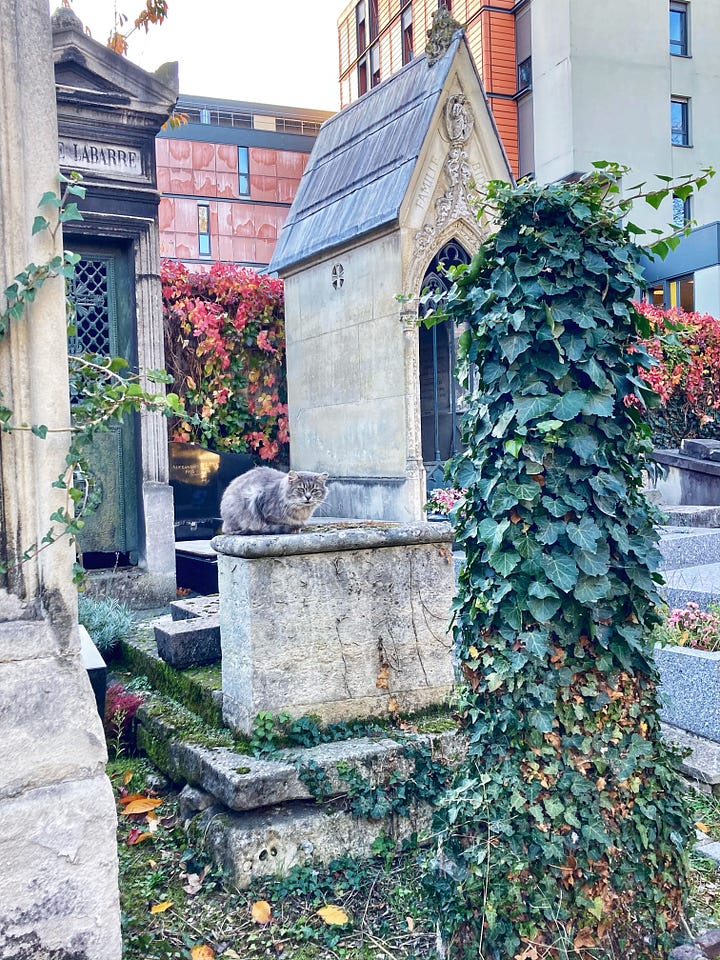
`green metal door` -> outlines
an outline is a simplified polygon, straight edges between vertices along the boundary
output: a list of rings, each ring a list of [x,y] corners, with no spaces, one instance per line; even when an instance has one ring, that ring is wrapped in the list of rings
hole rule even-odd
[[[135,438],[135,417],[127,416],[121,423],[113,422],[107,432],[97,433],[89,450],[90,476],[76,478],[77,485],[88,484],[101,492],[102,502],[95,512],[89,514],[78,541],[85,566],[102,567],[137,562],[138,531],[137,526],[137,464]],[[108,245],[86,246],[67,238],[67,246],[82,256],[68,291],[76,312],[76,333],[68,340],[68,352],[75,355],[89,353],[105,356],[123,356],[135,370],[134,285],[131,281],[130,249]]]

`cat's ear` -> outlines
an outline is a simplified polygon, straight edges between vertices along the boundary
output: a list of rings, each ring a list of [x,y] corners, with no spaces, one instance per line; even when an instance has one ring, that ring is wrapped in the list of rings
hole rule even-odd
[[[297,481],[298,477],[298,476],[297,472],[293,471],[289,471],[287,475],[288,481],[293,482]]]
[[[326,473],[322,473],[318,474],[318,476],[319,481],[324,484],[327,480],[330,474]]]

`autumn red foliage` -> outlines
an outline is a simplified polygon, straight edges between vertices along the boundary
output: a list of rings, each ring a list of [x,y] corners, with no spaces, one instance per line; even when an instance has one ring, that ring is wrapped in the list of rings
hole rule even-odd
[[[647,303],[637,303],[636,308],[650,320],[658,334],[645,342],[647,349],[658,361],[658,365],[648,370],[642,370],[641,375],[657,392],[661,401],[661,407],[648,413],[656,447],[677,447],[685,437],[720,438],[720,319],[706,314],[686,312],[675,308],[667,310]]]
[[[189,416],[176,419],[172,426],[172,439],[198,443],[218,451],[248,452],[267,462],[287,461],[288,431],[286,393],[283,281],[236,265],[215,262],[208,272],[195,272],[174,261],[163,261],[161,270],[165,329],[166,366],[174,381],[171,389],[181,397]]]

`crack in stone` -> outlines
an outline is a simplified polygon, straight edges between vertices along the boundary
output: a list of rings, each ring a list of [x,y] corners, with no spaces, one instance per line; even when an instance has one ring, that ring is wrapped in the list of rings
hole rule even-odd
[[[419,661],[422,670],[426,685],[431,686],[428,677],[422,658],[417,630],[417,625],[415,619],[415,589],[414,568],[413,551],[407,550],[409,565],[410,606],[411,622],[418,661]]]

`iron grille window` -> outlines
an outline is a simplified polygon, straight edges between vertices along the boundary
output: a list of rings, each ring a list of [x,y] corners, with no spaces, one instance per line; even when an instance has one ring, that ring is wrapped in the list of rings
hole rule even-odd
[[[677,56],[687,56],[689,53],[688,32],[688,4],[684,2],[671,2],[669,10],[669,45],[671,54]]]
[[[687,99],[673,98],[671,101],[671,141],[673,145],[690,146],[689,125],[689,103]]]
[[[248,147],[238,146],[238,188],[240,196],[250,196],[249,154]]]
[[[369,16],[370,23],[369,24],[369,38],[371,42],[377,38],[379,31],[379,21],[378,0],[369,0],[370,11]]]

